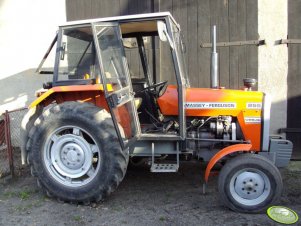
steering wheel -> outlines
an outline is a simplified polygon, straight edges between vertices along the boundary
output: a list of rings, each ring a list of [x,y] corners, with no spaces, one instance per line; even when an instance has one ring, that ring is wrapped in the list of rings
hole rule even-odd
[[[148,91],[157,97],[158,97],[160,96],[166,91],[162,92],[162,93],[161,92],[162,91],[165,86],[165,90],[167,86],[166,85],[168,81],[166,80],[167,81],[160,82],[149,86],[142,89],[143,90],[137,91],[140,92]],[[158,90],[155,89],[158,88]],[[160,93],[162,94],[160,95]]]

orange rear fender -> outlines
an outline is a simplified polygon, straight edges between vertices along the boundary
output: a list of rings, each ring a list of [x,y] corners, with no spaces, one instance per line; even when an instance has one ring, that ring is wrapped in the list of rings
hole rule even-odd
[[[41,92],[38,98],[30,104],[29,108],[32,108],[40,104],[44,104],[46,106],[55,100],[58,104],[67,101],[77,101],[90,102],[96,105],[97,106],[102,107],[108,110],[108,108],[104,97],[103,86],[100,84],[96,84],[92,85],[86,85],[62,86],[54,87],[48,90]],[[109,90],[110,92],[110,88],[109,86]]]
[[[207,166],[205,173],[205,179],[204,177],[206,184],[208,181],[211,170],[217,162],[223,158],[225,156],[229,154],[241,151],[246,152],[250,152],[251,150],[252,145],[250,144],[236,144],[227,147],[221,150],[212,157]]]

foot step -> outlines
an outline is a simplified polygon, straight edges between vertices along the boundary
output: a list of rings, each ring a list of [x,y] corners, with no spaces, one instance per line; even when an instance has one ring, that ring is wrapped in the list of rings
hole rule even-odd
[[[152,164],[151,168],[151,172],[177,172],[179,167],[179,165],[177,164],[159,164],[153,163],[155,164]]]

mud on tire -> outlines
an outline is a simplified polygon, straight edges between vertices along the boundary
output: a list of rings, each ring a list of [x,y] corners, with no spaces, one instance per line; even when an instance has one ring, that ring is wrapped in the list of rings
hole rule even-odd
[[[27,146],[29,163],[31,167],[32,174],[37,177],[38,183],[46,193],[47,195],[55,197],[60,200],[79,203],[98,202],[115,190],[124,177],[126,172],[129,156],[128,150],[123,151],[120,146],[110,114],[106,111],[88,103],[70,102],[66,102],[55,106],[45,111],[35,122],[29,133],[29,138]]]

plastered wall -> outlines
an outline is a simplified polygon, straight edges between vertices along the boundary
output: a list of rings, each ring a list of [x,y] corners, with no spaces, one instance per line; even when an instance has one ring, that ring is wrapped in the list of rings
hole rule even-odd
[[[65,4],[65,0],[0,0],[0,77],[0,113],[6,110],[10,110],[27,106],[34,98],[35,90],[41,88],[42,82],[48,80],[50,76],[39,75],[34,72],[37,67],[56,33],[57,27],[60,23],[66,21]]]
[[[287,108],[287,85],[288,63],[288,49],[286,45],[278,45],[276,41],[282,39],[286,39],[288,26],[287,19],[288,19],[287,12],[287,1],[281,0],[258,0],[258,27],[259,39],[266,39],[266,45],[259,47],[258,54],[258,90],[263,91],[270,95],[272,100],[271,115],[271,122],[270,131],[272,134],[276,134],[279,128],[286,128]]]

